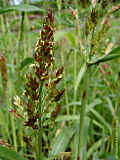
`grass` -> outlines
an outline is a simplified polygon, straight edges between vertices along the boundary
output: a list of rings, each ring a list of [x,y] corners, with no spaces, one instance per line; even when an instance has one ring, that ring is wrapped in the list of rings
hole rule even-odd
[[[1,33],[0,40],[0,49],[1,47],[0,62],[1,75],[0,78],[0,123],[0,145],[9,149],[9,153],[7,149],[3,155],[3,148],[0,148],[0,159],[21,159],[38,160],[45,159],[49,160],[56,159],[93,160],[102,159],[108,160],[113,159],[119,160],[120,154],[119,155],[120,145],[119,141],[120,137],[120,126],[119,93],[120,80],[119,61],[120,54],[119,31],[120,31],[119,24],[119,11],[113,12],[111,5],[119,6],[119,3],[110,3],[104,8],[100,9],[100,5],[102,6],[103,1],[94,8],[90,2],[86,4],[86,8],[83,8],[84,4],[80,5],[77,0],[73,1],[74,5],[69,1],[62,2],[59,0],[55,1],[49,1],[37,3],[36,6],[41,6],[43,12],[41,11],[33,12],[32,4],[29,13],[23,6],[21,12],[18,8],[12,12],[4,10],[1,3],[0,16]],[[54,54],[55,66],[55,71],[62,66],[64,66],[64,73],[62,78],[62,72],[60,69],[57,78],[63,79],[57,85],[57,91],[55,86],[49,87],[47,90],[44,84],[53,82],[56,73],[53,73],[53,68],[49,69],[50,77],[49,82],[47,80],[42,83],[38,78],[39,85],[40,85],[38,90],[40,95],[39,101],[35,101],[23,96],[26,86],[29,81],[26,76],[30,71],[35,78],[35,69],[31,67],[31,62],[28,61],[28,57],[33,58],[35,53],[35,45],[39,36],[39,32],[43,29],[43,21],[48,12],[47,8],[52,8],[53,9],[54,21],[54,25],[56,29],[55,38]],[[26,114],[30,114],[27,109],[28,102],[34,106],[33,108],[34,114],[29,118],[33,118],[38,111],[39,115],[38,117],[33,125],[24,126],[26,119]],[[57,92],[59,98],[60,93],[64,88],[65,90],[64,96],[58,102],[53,100]],[[14,157],[12,151],[15,151],[19,154]],[[34,129],[34,125],[38,125],[38,129]],[[108,12],[112,10],[110,18]],[[104,53],[108,52],[113,56],[108,55]],[[25,65],[21,69],[20,66],[23,65],[23,61]],[[18,118],[20,113],[23,118]],[[14,108],[13,113],[9,111]],[[78,8],[78,12],[73,9]],[[106,19],[106,24],[102,21]],[[4,6],[8,6],[7,5],[4,1]],[[18,98],[14,98],[17,94]]]

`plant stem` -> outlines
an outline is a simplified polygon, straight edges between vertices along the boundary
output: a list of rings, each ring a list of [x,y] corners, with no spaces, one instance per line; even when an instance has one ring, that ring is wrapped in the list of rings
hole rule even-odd
[[[78,10],[79,9],[78,0],[74,0],[75,6]]]
[[[20,62],[21,58],[25,57],[24,56],[23,51],[24,46],[23,43],[24,29],[24,24],[25,16],[25,12],[22,12],[21,15],[22,18],[21,19],[20,34],[19,40],[18,53],[18,62]]]
[[[14,148],[17,153],[17,141],[16,132],[15,123],[13,117],[13,116],[10,112],[10,118],[12,129],[13,138],[14,144]]]
[[[73,67],[74,71],[74,101],[76,101],[76,95],[77,97],[76,92],[76,88],[75,90],[76,86],[76,82],[77,72],[77,52],[75,48],[74,57],[74,67],[73,65],[74,69]],[[73,110],[73,114],[77,113],[76,112],[76,105],[74,105]]]
[[[116,121],[115,132],[115,154],[116,160],[120,159],[119,158],[119,122],[118,117],[116,117]]]
[[[42,120],[42,94],[43,82],[41,82],[40,89],[39,94],[40,92],[40,96],[38,106],[39,119],[38,120],[38,160],[42,160],[43,159],[42,148],[42,137],[43,133]]]
[[[86,111],[87,97],[88,84],[89,74],[89,68],[87,65],[87,68],[84,79],[83,85],[84,89],[82,95],[82,106],[80,114],[80,130],[79,134],[80,132],[79,137],[79,141],[78,154],[79,159],[80,157],[82,152],[83,138],[84,123]]]
[[[65,100],[67,106],[68,104],[68,94],[66,82],[66,71],[64,67],[64,81],[65,95]],[[64,55],[63,49],[61,46],[60,54],[61,58],[61,62],[63,66],[65,66],[65,62],[64,58],[65,60]],[[62,4],[61,0],[57,0],[58,14],[59,18],[61,18],[61,2]],[[66,111],[67,115],[69,115],[70,111],[68,106]],[[61,30],[61,25],[60,21],[58,26],[59,30]],[[61,43],[63,43],[62,41],[61,39]],[[61,44],[59,45],[63,46]]]

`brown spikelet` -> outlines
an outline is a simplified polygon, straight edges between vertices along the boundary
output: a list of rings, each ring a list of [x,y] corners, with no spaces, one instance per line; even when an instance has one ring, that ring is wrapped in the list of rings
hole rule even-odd
[[[56,107],[55,112],[54,110],[51,114],[51,119],[56,119],[57,116],[60,111],[61,107],[61,105],[59,103]]]
[[[0,146],[1,146],[5,147],[9,149],[13,149],[13,146],[11,144],[7,144],[9,143],[5,140],[4,139],[0,139]]]
[[[81,0],[82,6],[84,8],[86,8],[86,0]]]
[[[0,67],[2,80],[3,87],[8,87],[8,79],[7,70],[6,59],[4,55],[0,55]]]
[[[105,9],[106,8],[108,4],[108,0],[103,0],[101,6],[102,4],[102,8]]]
[[[97,12],[96,8],[93,8],[91,14],[91,19],[92,23],[96,25],[98,20],[98,10]]]

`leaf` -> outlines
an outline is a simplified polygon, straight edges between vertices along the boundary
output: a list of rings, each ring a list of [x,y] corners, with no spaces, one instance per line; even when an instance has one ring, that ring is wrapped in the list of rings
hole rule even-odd
[[[3,160],[27,160],[27,159],[22,157],[16,152],[7,148],[0,146],[0,158]]]
[[[81,68],[77,78],[75,89],[77,92],[77,89],[83,77],[85,72],[86,72],[86,67],[87,69],[86,64],[84,64]]]
[[[111,49],[113,50],[108,53],[110,54],[120,54],[120,47],[115,47],[117,48]]]
[[[96,153],[93,153],[93,160],[99,160],[98,152],[94,152]]]
[[[95,151],[101,146],[103,145],[103,142],[104,144],[107,140],[107,138],[105,137],[100,139],[91,146],[93,147],[90,147],[87,153],[87,159],[89,159],[89,158],[93,153]]]
[[[66,148],[68,145],[68,144],[70,141],[75,131],[74,129],[66,127],[64,127],[57,137],[55,142],[52,147],[52,149],[50,153],[50,157],[51,156],[59,155],[61,152],[65,152]]]
[[[120,57],[120,54],[111,54],[113,55],[109,55],[101,56],[103,57],[96,59],[98,60],[92,61],[89,62],[88,60],[88,64],[92,65],[102,63],[100,62],[104,62],[115,59]]]
[[[97,105],[102,103],[102,101],[100,99],[96,98],[91,104],[87,105],[87,109],[86,110],[87,113],[91,111],[90,110],[96,106]]]
[[[44,12],[44,10],[33,5],[25,4],[22,4],[18,5],[8,6],[0,9],[0,14],[7,13],[5,12],[15,11],[28,12],[33,12],[37,11]]]
[[[103,158],[105,159],[103,160],[116,160],[115,155],[114,155],[110,153],[105,153],[100,157]]]
[[[66,36],[70,42],[73,47],[76,48],[76,42],[75,37],[71,34],[73,33],[68,32],[67,31]]]
[[[105,121],[104,117],[101,117],[103,116],[98,113],[98,112],[91,108],[90,110],[99,121],[104,125],[105,129],[107,129],[109,132],[111,136],[112,134],[112,130],[110,126],[106,120]]]
[[[85,117],[85,120],[83,133],[84,137],[83,135],[83,142],[81,154],[80,158],[83,160],[84,160],[88,159],[86,158],[87,154],[87,146],[88,136],[88,132],[90,120],[88,117]]]
[[[66,32],[64,31],[58,31],[54,34],[54,38],[56,42],[62,39],[64,36]]]
[[[106,55],[103,56],[99,58],[97,58],[94,60],[88,61],[88,64],[93,65],[93,64],[97,64],[103,62],[109,61],[120,57],[120,47],[116,47],[118,48],[115,48],[110,52]]]
[[[77,160],[78,155],[78,151],[79,141],[79,134],[80,126],[80,122],[79,119],[76,125],[76,130],[74,138],[74,153],[73,151],[74,155],[74,160]]]
[[[81,101],[74,101],[70,103],[69,103],[63,107],[65,108],[75,105],[81,106]]]
[[[63,116],[58,116],[56,120],[56,122],[61,121],[66,121],[75,120],[79,120],[80,116],[78,115],[67,115]]]
[[[110,110],[112,117],[114,114],[114,108],[112,104],[112,100],[111,102],[110,98],[107,97],[106,100],[108,103],[108,109]]]
[[[101,100],[97,98],[97,99],[94,100],[91,104],[87,105],[87,111],[85,112],[89,112],[91,107],[92,108],[93,108],[97,105],[103,102]],[[77,107],[81,107],[81,101],[74,101],[70,103],[69,103],[63,107],[66,108],[67,108],[71,106],[76,105],[76,107],[79,106]]]
[[[26,58],[21,62],[20,69],[22,69],[26,66],[34,63],[34,58],[30,57],[29,57],[27,58]]]

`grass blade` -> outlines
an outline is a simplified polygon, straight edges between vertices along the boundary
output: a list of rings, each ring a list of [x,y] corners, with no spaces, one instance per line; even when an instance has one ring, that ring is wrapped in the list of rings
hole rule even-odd
[[[94,151],[98,149],[102,144],[103,146],[103,142],[104,144],[107,140],[106,136],[105,138],[102,138],[92,145],[92,147],[88,150],[87,155],[87,159],[89,159],[89,158],[93,153]]]
[[[0,146],[0,157],[1,159],[10,160],[28,160],[22,157],[16,152],[7,148]]]
[[[98,112],[93,109],[90,109],[90,110],[99,121],[105,126],[105,131],[107,129],[109,132],[111,136],[112,134],[112,130],[110,126],[106,121]]]
[[[87,69],[86,64],[84,64],[81,68],[77,78],[75,89],[76,92],[77,90],[79,85],[83,77],[85,72],[86,72],[86,67]]]
[[[26,58],[21,62],[20,69],[22,69],[26,66],[34,63],[34,58],[30,57],[29,57],[27,58]]]
[[[55,143],[53,144],[52,149],[50,155],[53,156],[58,155],[62,152],[65,152],[67,146],[70,141],[70,140],[72,137],[75,131],[71,128],[65,127],[58,136]]]
[[[44,9],[39,8],[33,5],[25,4],[22,4],[18,5],[8,6],[0,9],[0,14],[6,13],[11,11],[15,11],[28,12],[34,12],[39,11],[40,12],[44,12]]]

